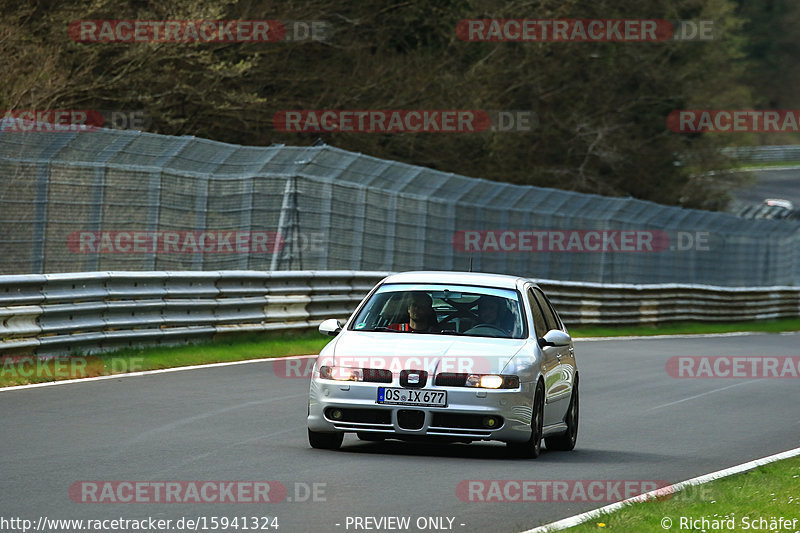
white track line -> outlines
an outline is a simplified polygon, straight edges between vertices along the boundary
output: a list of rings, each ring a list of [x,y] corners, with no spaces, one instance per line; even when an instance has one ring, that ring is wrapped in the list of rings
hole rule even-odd
[[[688,401],[714,393],[726,390],[735,387],[754,382],[752,380],[742,382],[715,389],[708,391],[692,396],[657,406],[651,408],[646,411],[650,411],[662,408],[667,407]]]
[[[210,368],[255,363],[280,360],[305,359],[318,356],[314,355],[303,355],[301,356],[294,356],[263,358],[257,359],[186,366],[162,369],[108,375],[86,378],[82,378],[15,386],[5,387],[0,387],[0,393],[9,391],[45,387],[59,385],[89,382],[143,376],[148,375]]]
[[[711,481],[747,471],[766,464],[800,455],[800,447],[731,467],[671,485],[590,511],[576,515],[520,533],[546,533],[561,530],[578,525],[611,512],[616,511],[631,504],[646,501],[651,499],[670,495],[681,490],[686,487],[703,484]]]

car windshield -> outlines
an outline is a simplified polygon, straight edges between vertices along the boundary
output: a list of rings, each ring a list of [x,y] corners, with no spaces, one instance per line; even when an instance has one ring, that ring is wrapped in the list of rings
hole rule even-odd
[[[385,284],[374,293],[351,324],[350,329],[358,331],[380,331],[400,333],[424,333],[504,338],[524,338],[527,333],[522,316],[519,293],[514,290],[484,287],[435,284]]]

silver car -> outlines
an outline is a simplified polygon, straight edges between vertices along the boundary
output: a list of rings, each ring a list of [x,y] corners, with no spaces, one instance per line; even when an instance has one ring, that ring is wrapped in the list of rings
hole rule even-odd
[[[319,332],[337,337],[322,350],[315,363],[310,386],[307,423],[309,443],[314,448],[339,449],[345,432],[355,432],[361,440],[402,439],[406,440],[435,439],[463,442],[493,440],[505,442],[512,456],[536,458],[540,453],[542,438],[548,450],[573,450],[577,439],[579,412],[578,373],[571,336],[549,301],[537,284],[525,278],[491,274],[451,272],[408,272],[389,276],[373,288],[344,326],[332,318],[319,325]]]

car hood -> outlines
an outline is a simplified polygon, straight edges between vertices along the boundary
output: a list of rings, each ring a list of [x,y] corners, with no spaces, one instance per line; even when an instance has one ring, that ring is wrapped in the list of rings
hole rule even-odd
[[[403,369],[426,370],[431,373],[452,372],[500,373],[508,363],[526,344],[526,339],[505,339],[404,333],[368,332],[353,332],[345,331],[337,338],[332,350],[326,350],[319,356],[330,360],[320,363],[361,368],[385,368],[397,372]]]

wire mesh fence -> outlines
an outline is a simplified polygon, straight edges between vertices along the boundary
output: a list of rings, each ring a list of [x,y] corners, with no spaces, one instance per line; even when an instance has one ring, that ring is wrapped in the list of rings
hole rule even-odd
[[[783,220],[744,220],[728,214],[683,209],[627,198],[614,198],[487,181],[371,157],[331,147],[236,146],[190,137],[172,137],[127,130],[66,132],[0,132],[0,274],[100,271],[213,270],[469,270],[517,274],[536,278],[613,283],[693,283],[734,286],[794,285],[800,278],[800,223]]]

